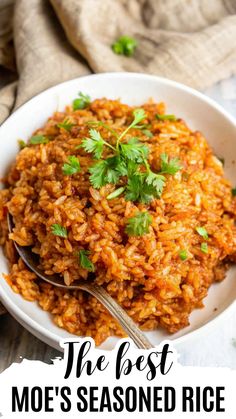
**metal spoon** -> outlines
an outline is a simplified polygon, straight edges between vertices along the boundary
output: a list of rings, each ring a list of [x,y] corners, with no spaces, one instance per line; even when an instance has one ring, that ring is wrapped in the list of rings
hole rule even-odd
[[[110,313],[120,324],[130,338],[132,338],[139,349],[151,349],[153,346],[135,323],[120,306],[107,292],[103,287],[88,281],[79,281],[74,285],[67,286],[61,278],[57,275],[46,275],[38,266],[38,257],[32,252],[31,247],[21,246],[14,241],[15,247],[19,255],[30,270],[34,272],[38,277],[54,286],[69,290],[82,290],[87,292],[97,298]],[[8,212],[7,218],[9,232],[12,233],[14,228],[14,224],[12,216]]]

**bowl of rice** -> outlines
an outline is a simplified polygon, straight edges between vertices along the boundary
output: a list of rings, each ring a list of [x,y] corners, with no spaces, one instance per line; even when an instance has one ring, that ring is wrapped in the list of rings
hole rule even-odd
[[[235,147],[236,121],[213,101],[197,91],[167,79],[135,73],[114,73],[88,76],[69,81],[51,88],[38,95],[16,110],[0,127],[0,176],[1,180],[0,201],[0,299],[12,315],[28,330],[43,341],[59,350],[60,339],[76,336],[92,336],[99,347],[109,349],[125,334],[119,325],[96,299],[83,291],[72,291],[56,288],[36,277],[16,254],[13,241],[22,246],[29,246],[37,256],[40,268],[48,275],[58,274],[68,286],[80,280],[95,281],[111,294],[155,344],[166,338],[179,342],[197,337],[233,308],[236,296],[235,277],[236,245],[236,194]],[[13,217],[15,228],[9,235],[7,225],[7,212]]]

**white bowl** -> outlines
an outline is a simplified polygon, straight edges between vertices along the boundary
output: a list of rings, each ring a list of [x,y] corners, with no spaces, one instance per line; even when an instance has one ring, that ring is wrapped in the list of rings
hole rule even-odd
[[[236,174],[234,158],[236,159],[236,121],[224,109],[202,94],[190,88],[175,82],[154,76],[132,73],[109,73],[83,77],[66,82],[51,88],[38,95],[23,105],[6,120],[0,128],[0,177],[1,179],[18,152],[18,138],[28,139],[33,131],[43,125],[47,119],[56,110],[61,110],[74,99],[79,91],[89,94],[93,99],[103,97],[114,99],[121,98],[122,102],[132,105],[140,105],[151,97],[156,101],[164,101],[167,105],[168,113],[172,113],[186,120],[190,128],[202,131],[217,155],[225,158],[225,169],[227,177],[236,185]],[[211,325],[217,325],[216,320],[231,309],[236,297],[235,274],[235,268],[231,268],[223,282],[211,286],[208,295],[204,300],[205,308],[193,312],[190,317],[190,326],[173,335],[169,335],[165,331],[159,330],[147,333],[148,337],[154,344],[158,344],[163,338],[173,339],[177,342],[182,342],[205,330]],[[6,282],[1,277],[0,284],[0,299],[11,314],[27,329],[41,340],[58,349],[60,338],[67,338],[73,336],[54,324],[49,313],[45,312],[35,303],[25,301],[20,295],[15,294]],[[118,339],[112,336],[101,345],[104,349],[111,349]],[[0,257],[0,273],[8,271],[7,262],[1,250]]]

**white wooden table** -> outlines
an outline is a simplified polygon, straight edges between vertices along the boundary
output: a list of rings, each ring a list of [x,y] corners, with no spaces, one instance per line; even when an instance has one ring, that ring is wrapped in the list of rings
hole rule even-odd
[[[204,338],[196,338],[189,343],[179,344],[177,348],[180,355],[180,361],[183,365],[216,366],[224,366],[236,368],[236,308],[230,318],[219,320],[216,327],[212,328]],[[0,317],[0,373],[13,362],[19,362],[21,358],[36,359],[48,362],[53,358],[61,354],[40,341],[29,333],[14,320],[8,313]],[[213,98],[222,105],[230,112],[236,116],[236,76],[225,80],[210,88],[205,93]]]

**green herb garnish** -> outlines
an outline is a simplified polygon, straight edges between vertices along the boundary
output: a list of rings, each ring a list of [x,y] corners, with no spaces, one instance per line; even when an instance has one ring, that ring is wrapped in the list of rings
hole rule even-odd
[[[167,120],[172,121],[176,121],[176,119],[177,119],[175,115],[171,114],[167,115],[169,114],[156,114],[156,118],[159,120],[163,120],[161,121]]]
[[[68,163],[64,163],[63,167],[62,165],[63,174],[68,176],[73,175],[79,172],[80,170],[80,163],[77,157],[75,156],[68,156]]]
[[[112,150],[115,150],[112,146],[103,139],[99,131],[98,131],[94,129],[90,129],[89,131],[90,137],[88,137],[82,140],[81,146],[85,151],[89,153],[93,153],[96,159],[100,159],[103,151],[103,147],[105,144],[109,147],[114,149]]]
[[[146,118],[146,115],[144,109],[140,108],[133,110],[133,114],[134,118],[132,122],[123,132],[118,138],[116,146],[118,150],[118,148],[119,144],[122,138],[127,134],[129,130],[136,127],[142,120]]]
[[[148,203],[161,196],[166,180],[164,174],[174,175],[181,167],[177,158],[169,159],[167,154],[161,154],[161,173],[155,173],[153,172],[148,162],[149,148],[136,137],[132,137],[127,140],[125,138],[130,129],[146,129],[147,124],[138,125],[146,118],[145,109],[137,109],[133,111],[134,118],[130,125],[120,134],[119,134],[102,122],[96,121],[90,121],[91,124],[105,127],[110,130],[117,141],[114,146],[105,141],[100,132],[95,129],[89,129],[89,137],[83,139],[82,143],[79,147],[92,154],[95,159],[101,159],[89,168],[90,176],[90,181],[93,187],[98,189],[109,183],[114,184],[119,184],[120,178],[125,176],[127,179],[125,186],[123,180],[121,187],[117,189],[111,194],[112,198],[108,197],[109,200],[119,195],[115,194],[125,192],[125,196],[126,200],[138,201],[144,203]],[[102,155],[105,148],[109,148],[113,154],[106,159],[102,159]]]
[[[91,100],[90,96],[87,95],[82,93],[83,92],[79,92],[79,98],[76,98],[73,102],[73,111],[86,108],[91,102]]]
[[[51,227],[52,233],[57,236],[64,238],[67,238],[67,229],[59,224],[53,224]]]
[[[208,244],[204,242],[202,243],[201,244],[201,251],[206,254],[208,253]]]
[[[161,161],[161,173],[166,174],[175,175],[181,168],[180,162],[178,158],[169,159],[167,154],[164,153],[160,155]]]
[[[27,143],[23,140],[18,140],[18,143],[21,151],[23,149],[26,147],[27,147]]]
[[[128,180],[127,187],[126,192],[127,190],[125,197],[127,201],[138,201],[143,203],[146,204],[150,203],[155,197],[159,197],[159,195],[156,189],[152,184],[148,184],[146,181],[146,174],[138,173],[136,173],[131,176]]]
[[[119,55],[124,55],[129,57],[133,55],[138,44],[136,40],[134,38],[127,36],[122,36],[111,46],[113,51],[114,52]]]
[[[138,141],[139,140],[135,137],[130,139],[127,143],[121,143],[120,146],[120,152],[123,157],[129,160],[133,161],[137,163],[142,163],[145,157],[145,159],[147,159],[149,152],[149,151],[148,147],[144,144]]]
[[[133,217],[128,220],[125,230],[126,233],[131,236],[143,236],[143,235],[148,233],[149,231],[149,226],[150,226],[152,222],[152,218],[148,211],[144,212],[139,212]]]
[[[79,259],[81,267],[89,271],[89,272],[93,272],[95,271],[95,267],[93,263],[92,263],[88,257],[88,255],[91,253],[88,251],[83,249],[79,251]]]
[[[153,133],[148,129],[151,127],[151,124],[142,124],[140,125],[136,125],[136,127],[134,128],[138,129],[145,135],[149,138],[152,138],[153,137]]]
[[[71,122],[70,121],[67,117],[62,123],[58,123],[57,126],[57,127],[62,128],[67,131],[69,132],[71,129],[75,124]]]
[[[159,198],[161,196],[163,189],[165,185],[165,178],[162,174],[158,174],[151,171],[149,167],[148,169],[148,173],[146,177],[145,178],[145,182],[147,185],[152,186],[155,190],[154,196]]]
[[[37,144],[46,144],[50,141],[49,140],[46,136],[42,135],[35,135],[30,138],[30,144],[36,145]]]
[[[187,251],[183,249],[183,251],[182,249],[179,253],[179,256],[182,261],[184,261],[188,258]]]
[[[128,170],[129,162],[134,161],[142,161],[148,154],[148,149],[145,145],[141,143],[135,138],[130,139],[127,143],[120,144],[121,139],[127,134],[130,129],[135,127],[140,121],[146,117],[145,113],[143,109],[136,109],[133,113],[134,119],[130,125],[124,130],[120,136],[117,136],[116,146],[114,147],[103,139],[98,131],[94,129],[89,129],[90,137],[83,140],[81,145],[86,151],[93,152],[95,158],[101,157],[102,152],[105,145],[113,151],[114,156],[110,157],[105,160],[101,160],[88,169],[91,173],[90,180],[94,188],[100,188],[108,183],[117,184],[121,176],[128,176]]]
[[[148,137],[149,138],[153,138],[153,136],[152,132],[148,129],[144,129],[143,128],[142,133]]]
[[[201,236],[206,240],[208,240],[209,237],[208,236],[207,230],[203,227],[196,227],[196,229],[197,233]]]
[[[109,200],[113,199],[119,196],[124,192],[125,188],[126,187],[121,187],[115,190],[106,197]]]
[[[123,161],[121,160],[119,156],[114,156],[106,159],[107,160],[102,160],[97,163],[89,168],[89,172],[91,173],[90,180],[91,183],[94,188],[98,189],[105,185],[109,183],[117,184],[121,176],[127,175],[127,170],[125,165]]]
[[[115,130],[109,125],[105,123],[102,121],[90,120],[92,121],[88,121],[87,124],[91,126],[96,127],[96,128],[101,126],[105,128],[109,131],[117,138],[119,137],[119,136]]]

